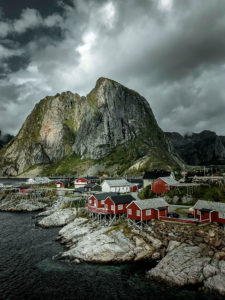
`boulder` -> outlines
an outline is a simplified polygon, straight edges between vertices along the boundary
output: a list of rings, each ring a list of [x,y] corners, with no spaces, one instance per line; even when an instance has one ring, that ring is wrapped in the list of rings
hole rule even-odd
[[[204,278],[203,273],[203,268],[209,263],[210,259],[206,257],[200,257],[201,248],[196,246],[194,247],[186,244],[182,244],[171,251],[167,253],[167,254],[159,263],[156,267],[152,269],[147,273],[147,277],[156,279],[164,281],[171,285],[184,286],[190,284],[196,284],[202,282]]]
[[[171,240],[168,245],[167,250],[166,248],[166,252],[169,252],[173,250],[181,244],[180,242]]]
[[[58,210],[48,216],[45,217],[41,220],[37,222],[37,225],[47,228],[52,227],[62,226],[67,224],[71,222],[75,219],[76,215],[76,209],[61,209],[59,210]]]

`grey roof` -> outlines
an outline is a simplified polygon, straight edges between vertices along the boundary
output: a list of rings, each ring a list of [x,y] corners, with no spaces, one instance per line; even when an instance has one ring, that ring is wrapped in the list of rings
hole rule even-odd
[[[166,183],[169,185],[175,185],[179,183],[179,182],[174,179],[175,178],[168,176],[170,177],[160,177],[160,179],[161,179]]]
[[[205,209],[216,210],[214,211],[225,213],[225,203],[215,202],[203,200],[198,200],[194,206],[195,209]]]
[[[125,186],[129,186],[131,185],[127,180],[123,179],[118,179],[114,180],[106,180],[106,181],[110,187],[118,187],[122,186],[121,187]]]
[[[140,200],[134,201],[135,205],[136,203],[138,207],[143,210],[147,209],[156,208],[168,206],[168,204],[165,200],[164,198],[151,198],[153,199]]]

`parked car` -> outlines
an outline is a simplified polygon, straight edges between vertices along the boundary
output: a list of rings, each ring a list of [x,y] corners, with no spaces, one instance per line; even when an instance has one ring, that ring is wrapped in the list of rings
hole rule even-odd
[[[194,214],[192,213],[188,213],[187,217],[188,215],[188,218],[194,218]]]
[[[167,216],[168,217],[175,218],[179,218],[180,217],[178,213],[174,212],[170,212],[172,213],[168,213]]]

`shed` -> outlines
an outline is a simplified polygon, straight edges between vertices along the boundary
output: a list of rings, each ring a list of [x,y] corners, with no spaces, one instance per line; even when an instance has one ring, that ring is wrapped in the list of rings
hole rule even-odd
[[[155,169],[155,170],[145,172],[144,176],[143,177],[143,183],[144,187],[145,187],[152,184],[154,181],[160,177],[168,177],[172,175],[171,171],[161,170],[163,169],[159,170]]]
[[[59,188],[63,188],[64,187],[64,183],[61,181],[57,181],[56,183],[56,187]]]
[[[198,200],[194,206],[194,217],[201,220],[209,220],[209,222],[216,222],[221,224],[225,224],[225,203],[215,202],[203,200]]]

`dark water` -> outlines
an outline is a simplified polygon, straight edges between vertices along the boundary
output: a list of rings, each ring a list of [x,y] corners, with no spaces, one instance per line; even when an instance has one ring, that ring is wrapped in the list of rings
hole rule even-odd
[[[154,282],[147,281],[144,276],[146,270],[150,266],[136,264],[112,266],[107,265],[103,266],[86,264],[74,265],[53,260],[52,257],[64,249],[55,240],[59,229],[42,229],[34,226],[33,213],[4,213],[0,212],[0,299],[90,299],[141,299],[177,299],[209,299],[209,295],[203,295],[195,291],[174,289]],[[216,299],[216,297],[210,296],[210,299]]]
[[[27,179],[28,178],[0,178],[0,183],[4,184],[5,185],[13,185],[13,186],[21,184],[26,183]]]

